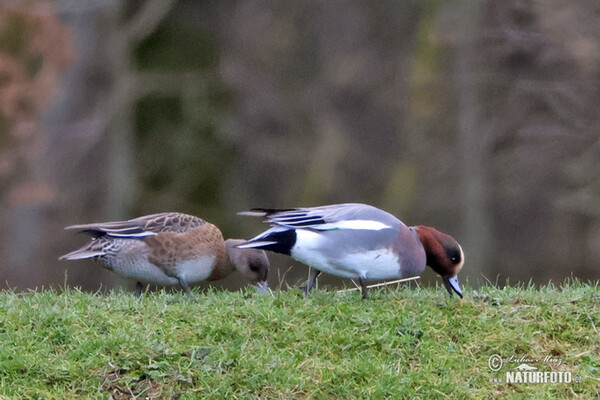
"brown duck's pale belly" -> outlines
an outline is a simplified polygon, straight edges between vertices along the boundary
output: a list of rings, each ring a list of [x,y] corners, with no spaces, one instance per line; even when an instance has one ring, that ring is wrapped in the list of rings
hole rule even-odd
[[[101,261],[108,266],[112,271],[121,276],[140,281],[144,283],[162,286],[171,286],[179,284],[178,277],[184,277],[188,283],[192,283],[206,280],[210,275],[215,265],[215,256],[205,256],[196,258],[182,262],[168,274],[157,266],[149,262],[146,255],[124,254],[120,254],[116,257],[104,256]]]

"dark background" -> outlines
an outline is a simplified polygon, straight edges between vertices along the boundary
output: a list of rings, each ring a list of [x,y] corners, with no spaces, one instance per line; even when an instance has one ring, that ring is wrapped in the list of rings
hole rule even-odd
[[[162,211],[180,211],[197,215],[220,226],[226,237],[252,237],[266,227],[258,221],[235,216],[235,212],[253,207],[291,207],[362,201],[390,211],[409,225],[428,224],[454,236],[462,245],[467,258],[461,277],[475,287],[484,282],[560,282],[569,277],[597,280],[600,254],[600,6],[597,0],[568,1],[458,0],[374,1],[89,1],[59,0],[55,1],[2,2],[0,10],[0,280],[2,286],[21,289],[66,284],[93,290],[131,284],[88,262],[58,262],[57,257],[80,246],[86,238],[62,230],[65,225],[129,218]],[[271,286],[295,284],[306,276],[306,269],[285,256],[272,257]],[[242,284],[232,277],[224,284],[233,289]],[[437,281],[429,270],[424,281]]]

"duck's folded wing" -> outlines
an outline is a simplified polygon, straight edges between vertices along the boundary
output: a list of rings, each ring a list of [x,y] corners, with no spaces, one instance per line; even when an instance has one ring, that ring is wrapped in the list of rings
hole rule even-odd
[[[265,217],[267,222],[274,226],[279,226],[294,229],[334,230],[343,229],[378,230],[392,228],[396,228],[402,223],[396,218],[388,213],[368,205],[348,203],[336,205],[307,208],[284,209],[280,210],[276,209],[253,209],[249,212],[238,213],[242,215]]]
[[[188,231],[207,222],[197,217],[180,213],[175,213],[169,212],[149,215],[125,221],[120,221],[74,225],[66,227],[65,229],[73,229],[88,233],[96,237],[106,235],[121,238],[142,238],[155,235],[162,232],[175,232],[179,233]]]

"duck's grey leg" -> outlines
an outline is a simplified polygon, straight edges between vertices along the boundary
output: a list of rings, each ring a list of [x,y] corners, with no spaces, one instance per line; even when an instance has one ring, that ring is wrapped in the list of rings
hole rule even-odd
[[[299,287],[304,291],[305,295],[305,296],[314,288],[316,281],[317,277],[321,274],[321,271],[316,269],[312,268],[310,276],[308,281],[306,285]]]
[[[136,284],[135,296],[139,299],[141,296],[143,288],[143,284],[142,283],[138,281]]]
[[[359,277],[359,282],[361,286],[362,292],[362,299],[368,299],[368,289],[367,285],[366,280],[361,277]]]
[[[191,292],[189,291],[189,287],[187,282],[185,278],[183,277],[177,277],[179,284],[181,288],[186,294],[191,295]]]

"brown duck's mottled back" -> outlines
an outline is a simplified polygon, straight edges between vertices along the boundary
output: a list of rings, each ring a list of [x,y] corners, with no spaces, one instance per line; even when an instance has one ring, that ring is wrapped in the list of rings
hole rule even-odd
[[[169,212],[149,215],[129,220],[123,221],[108,222],[84,224],[68,226],[64,229],[75,229],[88,233],[94,237],[99,237],[105,235],[109,235],[115,237],[128,237],[132,238],[149,236],[156,233],[167,232],[185,232],[207,223],[207,222],[200,218],[182,213]]]
[[[141,228],[146,231],[155,232],[186,232],[203,225],[209,224],[201,218],[181,213],[168,212],[170,213],[163,213],[146,216],[139,219],[142,224]]]

